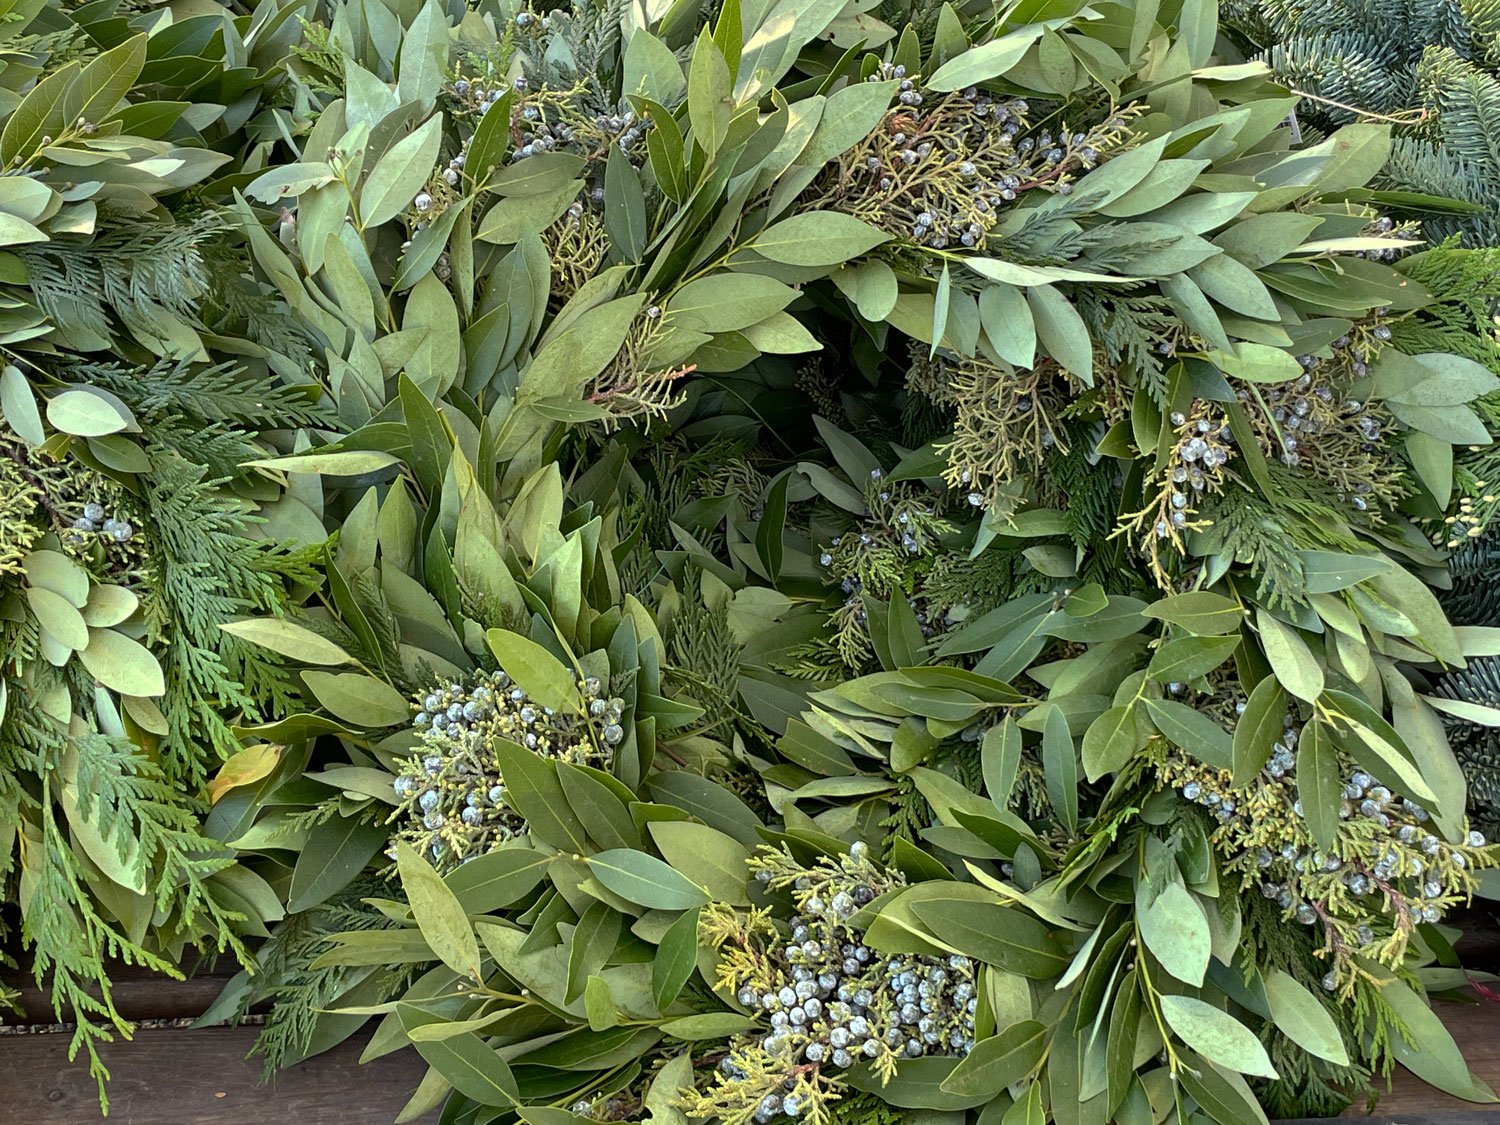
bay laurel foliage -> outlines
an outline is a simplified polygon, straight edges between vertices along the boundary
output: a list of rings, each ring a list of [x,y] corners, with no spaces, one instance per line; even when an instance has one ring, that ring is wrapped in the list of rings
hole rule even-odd
[[[46,6],[12,5],[3,102],[0,627],[0,865],[20,942],[86,1051],[128,1027],[109,1002],[107,959],[174,971],[195,949],[228,952],[244,966],[205,1019],[233,1020],[270,1001],[257,1049],[273,1071],[371,1029],[367,1059],[412,1046],[430,1067],[403,1114],[461,1122],[1159,1123],[1332,1114],[1377,1092],[1396,1066],[1457,1097],[1493,1102],[1431,1005],[1481,979],[1455,956],[1457,910],[1496,887],[1496,851],[1467,785],[1488,753],[1499,633],[1483,587],[1500,388],[1493,250],[1460,248],[1385,189],[1400,152],[1382,121],[1301,130],[1297,97],[1219,28],[1215,4],[851,0],[291,3]]]

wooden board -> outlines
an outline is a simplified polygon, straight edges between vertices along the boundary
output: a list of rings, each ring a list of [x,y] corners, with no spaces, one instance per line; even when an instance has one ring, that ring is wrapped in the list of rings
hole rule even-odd
[[[197,1018],[206,1011],[239,968],[230,958],[223,958],[220,963],[205,965],[184,980],[173,980],[139,965],[110,964],[111,998],[117,1011],[127,1020]],[[3,1012],[5,1024],[51,1024],[55,1020],[50,993],[38,987],[28,969],[0,969],[0,981],[19,992],[20,1019]],[[90,995],[98,996],[97,988],[88,988]]]
[[[281,1073],[272,1085],[263,1084],[259,1060],[246,1059],[258,1029],[247,1028],[141,1029],[132,1041],[105,1046],[101,1052],[112,1072],[110,1125],[263,1125],[283,1121],[306,1125],[384,1125],[394,1121],[427,1070],[419,1056],[410,1048],[362,1066],[357,1062],[368,1033]],[[67,1033],[0,1035],[0,1125],[100,1125],[96,1087],[85,1065],[67,1062]],[[1500,1106],[1477,1106],[1436,1092],[1400,1069],[1372,1117],[1360,1105],[1345,1113],[1374,1125],[1500,1125]],[[115,1001],[129,1018],[169,1018],[198,1015],[213,1000],[232,969],[209,969],[186,982],[170,982],[123,966],[116,975]],[[1493,1087],[1500,1090],[1500,1004],[1483,1002],[1474,1005],[1442,1004],[1439,1011],[1475,1072]],[[22,1006],[38,1020],[47,1020],[45,996],[19,974],[5,974],[22,989]],[[1471,950],[1465,960],[1476,967],[1500,964],[1492,932],[1480,951]],[[1285,1125],[1317,1125],[1310,1120]],[[436,1114],[420,1119],[428,1125]]]
[[[1433,1090],[1399,1067],[1390,1090],[1379,1102],[1375,1116],[1364,1118],[1373,1125],[1497,1125],[1500,1121],[1500,1105],[1475,1105]],[[1500,1003],[1482,1002],[1471,1005],[1445,1003],[1438,1006],[1438,1010],[1474,1073],[1493,1088],[1500,1090]],[[1364,1116],[1364,1107],[1360,1105],[1350,1109],[1344,1116]]]
[[[393,1121],[425,1073],[425,1063],[410,1049],[361,1065],[357,1061],[368,1036],[362,1035],[280,1074],[273,1085],[262,1084],[259,1060],[246,1060],[256,1028],[142,1031],[131,1042],[110,1045],[102,1052],[112,1069],[110,1125],[261,1125],[282,1121],[310,1125],[383,1125]],[[99,1125],[95,1086],[85,1067],[66,1062],[67,1034],[53,1033],[0,1037],[0,1121],[43,1125]],[[1401,1071],[1373,1117],[1363,1118],[1370,1125],[1500,1125],[1500,1106],[1476,1106],[1435,1092]],[[1445,1005],[1442,1013],[1477,1074],[1500,1088],[1500,1003],[1475,1006]],[[1363,1117],[1363,1106],[1345,1115]]]
[[[140,1030],[132,1042],[107,1045],[101,1052],[112,1074],[108,1089],[112,1109],[102,1125],[269,1125],[284,1122],[300,1125],[385,1125],[394,1120],[427,1070],[424,1062],[410,1049],[360,1065],[358,1059],[368,1037],[361,1035],[318,1057],[282,1072],[272,1085],[262,1084],[260,1060],[245,1059],[258,1029],[249,1027],[188,1030]],[[96,1086],[85,1065],[67,1062],[68,1033],[0,1036],[0,1122],[30,1125],[101,1125]],[[436,1114],[420,1119],[426,1125],[436,1119]]]

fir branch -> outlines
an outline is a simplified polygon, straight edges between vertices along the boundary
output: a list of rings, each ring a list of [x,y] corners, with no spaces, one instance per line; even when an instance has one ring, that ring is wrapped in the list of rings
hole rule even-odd
[[[101,214],[97,235],[88,240],[54,239],[15,248],[25,264],[32,293],[41,311],[73,339],[93,343],[86,350],[104,350],[121,330],[154,336],[164,316],[197,326],[196,303],[210,285],[199,247],[222,225],[216,215],[205,213],[190,222],[174,225],[106,212]]]
[[[1453,579],[1452,589],[1438,593],[1445,612],[1455,625],[1495,626],[1500,623],[1500,583],[1495,582],[1493,576],[1500,571],[1500,536],[1487,535],[1464,540],[1449,560],[1449,569]]]
[[[242,997],[234,1019],[243,1019],[255,1003],[274,996],[275,1002],[251,1053],[262,1057],[267,1081],[279,1070],[313,1053],[313,1039],[319,1024],[350,988],[371,976],[371,970],[342,966],[314,967],[315,960],[327,950],[329,936],[341,932],[397,928],[396,922],[362,903],[365,898],[387,896],[390,887],[373,874],[365,874],[329,901],[314,908],[288,916],[257,952],[257,971],[252,986]],[[377,970],[380,999],[388,999],[404,992],[423,965]]]

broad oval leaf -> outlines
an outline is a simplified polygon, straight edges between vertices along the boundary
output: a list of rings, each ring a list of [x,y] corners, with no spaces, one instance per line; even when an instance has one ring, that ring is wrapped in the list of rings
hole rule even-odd
[[[588,858],[589,869],[604,887],[631,902],[653,909],[685,910],[704,905],[711,901],[708,893],[661,860],[641,852],[627,849],[612,849]]]
[[[331,673],[305,670],[301,677],[318,703],[340,719],[365,728],[403,725],[410,720],[413,710],[406,699],[389,683],[361,673]]]
[[[528,638],[505,629],[491,629],[486,634],[486,642],[503,670],[539,705],[575,715],[581,709],[581,697],[575,677],[551,652]]]
[[[694,908],[682,914],[668,929],[658,946],[657,954],[652,965],[651,988],[653,1000],[659,1010],[665,1010],[678,996],[697,965],[699,910]]]
[[[224,631],[280,654],[305,663],[323,665],[335,665],[349,663],[352,658],[335,643],[294,622],[279,618],[251,618],[220,625]]]
[[[1284,971],[1274,968],[1265,978],[1265,990],[1272,1017],[1278,1029],[1294,1042],[1311,1053],[1339,1066],[1348,1066],[1350,1061],[1342,1035],[1335,1020],[1321,1000]]]
[[[1237,786],[1246,785],[1265,765],[1274,751],[1274,746],[1283,734],[1286,711],[1286,695],[1275,676],[1266,676],[1253,689],[1236,724],[1232,740],[1232,783]]]
[[[467,915],[458,898],[432,866],[407,843],[399,841],[396,846],[396,862],[403,890],[422,935],[441,960],[461,976],[478,979],[480,975],[480,958],[478,942]]]
[[[1324,673],[1308,645],[1294,628],[1284,623],[1263,609],[1258,609],[1256,622],[1267,658],[1277,679],[1289,693],[1306,702],[1313,702],[1321,695],[1324,685]]]
[[[1093,721],[1086,730],[1082,745],[1082,759],[1085,773],[1090,782],[1123,768],[1139,747],[1141,742],[1135,710],[1132,705],[1111,707]]]
[[[1144,886],[1137,893],[1137,924],[1145,946],[1169,974],[1187,984],[1199,986],[1203,983],[1211,952],[1211,935],[1203,909],[1195,897],[1179,882],[1171,882],[1159,895],[1143,904],[1142,899],[1147,892]]]
[[[1240,605],[1228,598],[1210,591],[1202,590],[1168,596],[1142,610],[1145,616],[1170,623],[1197,635],[1222,635],[1238,628],[1245,615]]]
[[[518,845],[508,845],[482,854],[466,861],[445,876],[445,881],[467,913],[476,914],[489,913],[510,905],[534,888],[544,875],[552,857],[542,852]]]
[[[668,862],[697,886],[702,886],[715,900],[733,905],[749,905],[750,901],[746,890],[750,849],[732,837],[706,825],[687,821],[657,821],[650,825],[651,838]]]
[[[1277,1073],[1258,1038],[1244,1025],[1224,1011],[1197,998],[1175,995],[1160,995],[1158,1001],[1167,1024],[1186,1044],[1211,1061],[1238,1072],[1268,1078],[1278,1078]]]
[[[165,694],[165,683],[162,669],[154,656],[143,645],[111,629],[90,629],[88,645],[78,654],[84,666],[101,684],[125,696],[157,697]]]
[[[413,1040],[421,1057],[461,1094],[482,1106],[520,1106],[520,1097],[516,1082],[505,1059],[476,1032],[470,1031],[450,1038],[435,1040],[427,1039]]]
[[[800,266],[831,266],[853,261],[877,246],[889,240],[890,236],[850,215],[827,211],[811,211],[794,215],[771,226],[754,239],[750,245],[757,253],[773,261]]]
[[[1232,763],[1232,738],[1218,722],[1190,706],[1173,700],[1161,700],[1146,698],[1144,702],[1149,716],[1159,732],[1170,742],[1200,761],[1217,769],[1229,769]]]
[[[971,48],[938,68],[927,81],[927,86],[934,91],[949,92],[1001,77],[1019,63],[1046,28],[1039,23],[1018,29],[998,38]]]
[[[84,437],[98,437],[136,428],[135,419],[126,408],[90,391],[76,389],[64,391],[48,400],[46,408],[47,419],[57,429],[67,434]]]
[[[314,826],[300,852],[292,874],[287,908],[291,912],[300,912],[318,905],[349,884],[375,855],[388,838],[385,828],[359,816],[337,816]]]
[[[1240,643],[1237,636],[1191,636],[1170,640],[1155,652],[1148,667],[1149,677],[1160,682],[1193,680],[1216,668],[1233,653]]]
[[[360,192],[359,199],[360,221],[365,228],[377,226],[393,218],[412,203],[433,172],[442,141],[442,115],[438,114],[392,146],[372,169]]]
[[[996,1094],[1029,1075],[1044,1056],[1049,1032],[1047,1027],[1034,1020],[1022,1020],[985,1039],[979,1040],[959,1064],[940,1084],[945,1092],[963,1095]]]

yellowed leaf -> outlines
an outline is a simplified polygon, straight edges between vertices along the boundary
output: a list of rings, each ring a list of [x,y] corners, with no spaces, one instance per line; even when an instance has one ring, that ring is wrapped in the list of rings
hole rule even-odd
[[[234,788],[253,783],[267,776],[277,766],[284,746],[266,743],[246,747],[231,757],[206,785],[210,803],[216,804],[226,792]]]

